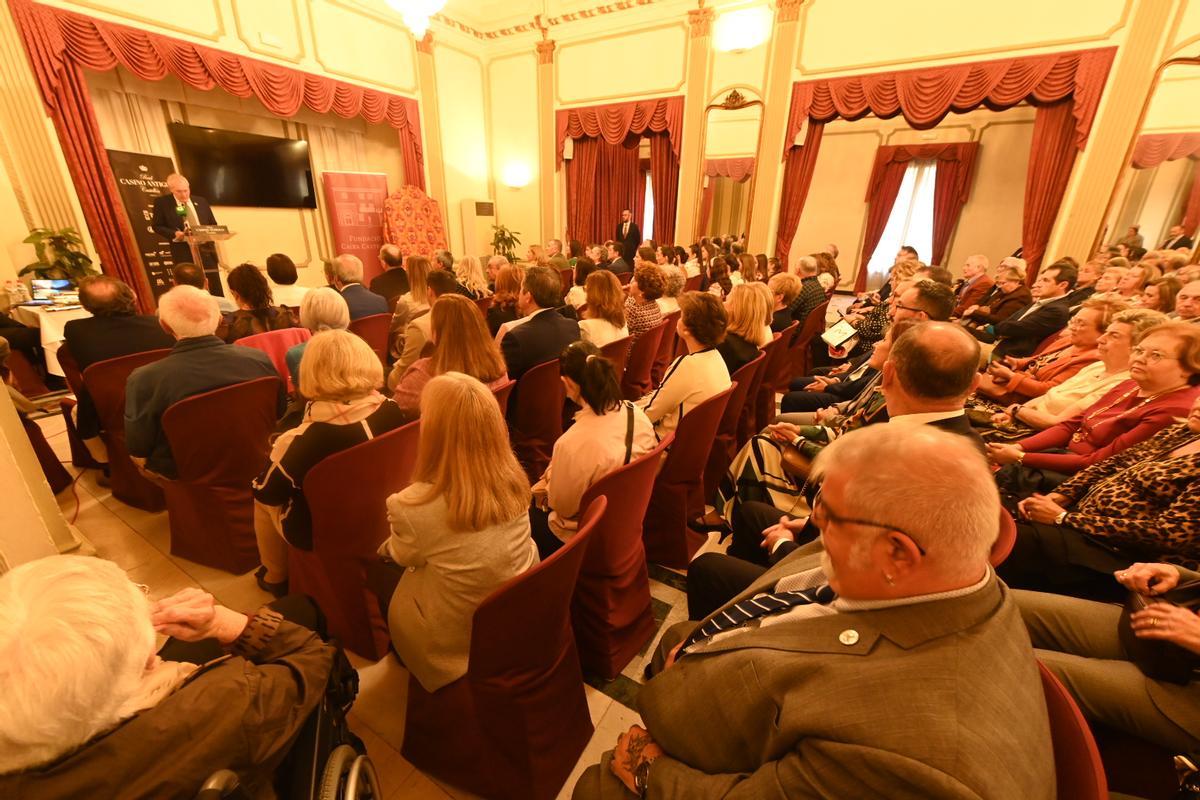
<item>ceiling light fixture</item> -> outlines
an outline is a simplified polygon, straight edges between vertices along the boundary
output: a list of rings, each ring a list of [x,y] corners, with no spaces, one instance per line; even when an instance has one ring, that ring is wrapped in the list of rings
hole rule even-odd
[[[714,48],[720,52],[743,52],[754,48],[766,42],[770,36],[773,20],[771,11],[766,5],[729,11],[721,14],[715,22],[713,33]]]
[[[404,23],[410,30],[416,39],[423,39],[429,27],[430,18],[439,13],[445,5],[446,0],[386,0],[387,4],[400,14]]]

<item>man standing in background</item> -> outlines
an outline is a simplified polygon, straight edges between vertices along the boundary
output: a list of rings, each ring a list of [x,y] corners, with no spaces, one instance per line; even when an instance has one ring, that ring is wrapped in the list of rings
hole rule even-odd
[[[613,240],[622,245],[621,254],[626,260],[630,260],[641,244],[641,234],[639,226],[634,222],[631,210],[627,209],[622,211],[622,221],[618,225]]]

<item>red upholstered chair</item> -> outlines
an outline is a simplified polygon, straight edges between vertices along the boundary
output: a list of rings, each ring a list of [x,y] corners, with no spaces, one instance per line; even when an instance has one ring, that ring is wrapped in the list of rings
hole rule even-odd
[[[675,437],[669,433],[655,448],[598,480],[581,497],[580,508],[588,508],[595,498],[608,498],[609,506],[598,526],[585,556],[572,603],[572,621],[580,659],[585,673],[613,680],[655,633],[644,546],[642,542],[642,523],[661,458]]]
[[[53,493],[58,494],[73,483],[71,476],[63,466],[47,441],[39,425],[20,414],[20,420],[32,448],[42,470],[43,474]]]
[[[510,436],[515,453],[533,483],[540,478],[550,460],[554,444],[562,434],[565,393],[560,377],[558,360],[554,359],[531,368],[519,379],[516,390],[516,405],[509,417]]]
[[[794,322],[777,336],[774,347],[769,351],[762,381],[755,401],[756,417],[752,434],[761,430],[774,418],[776,409],[775,398],[776,392],[775,387],[784,382],[789,363],[789,350],[791,342],[799,328],[799,323]]]
[[[500,407],[501,415],[506,415],[509,401],[513,388],[517,385],[515,380],[510,379],[497,388],[493,389],[493,393]]]
[[[250,483],[262,470],[270,451],[269,439],[275,427],[280,379],[267,376],[192,396],[173,404],[163,415],[162,423],[179,476],[163,485],[170,522],[172,554],[211,567],[238,574],[249,571],[259,563],[254,527],[254,509]]]
[[[704,474],[703,494],[696,498],[701,502],[693,509],[698,517],[704,514],[703,500],[714,495],[721,478],[730,465],[738,450],[737,433],[739,423],[747,407],[747,398],[756,373],[760,372],[766,357],[761,351],[754,360],[742,366],[732,375],[733,389],[721,419],[707,459]]]
[[[493,300],[491,295],[474,300],[476,306],[484,317],[486,318],[487,312],[492,305]]]
[[[828,305],[828,301],[814,308],[806,317],[803,324],[791,343],[786,373],[780,376],[780,382],[775,384],[776,390],[785,391],[787,384],[794,377],[808,375],[811,371],[812,359],[810,349],[813,341],[825,328],[825,318]]]
[[[683,570],[705,539],[690,532],[687,523],[690,511],[702,503],[703,473],[708,453],[731,395],[735,390],[731,387],[698,405],[681,418],[675,433],[675,440],[656,479],[648,508],[643,520],[643,537],[648,561]]]
[[[745,400],[736,426],[735,451],[743,446],[759,430],[755,427],[758,416],[758,399],[772,354],[779,347],[780,335],[776,333],[770,341],[761,348],[762,359],[750,378]]]
[[[386,373],[388,366],[388,339],[390,332],[391,314],[376,314],[360,318],[351,322],[348,329],[368,343],[380,359]]]
[[[169,353],[170,349],[158,349],[107,360],[92,364],[83,372],[83,380],[92,397],[103,429],[102,436],[108,452],[110,471],[110,481],[113,497],[127,504],[146,511],[161,511],[166,504],[162,489],[142,476],[133,464],[126,449],[124,428],[125,386],[129,375],[137,368],[161,359]]]
[[[571,629],[569,609],[581,563],[607,503],[602,497],[584,512],[579,532],[551,557],[496,589],[474,613],[467,675],[431,694],[410,676],[402,755],[419,769],[440,780],[488,798],[507,800],[548,800],[557,796],[593,733],[579,662]]]
[[[684,291],[697,291],[700,289],[702,282],[702,275],[699,274],[695,276],[687,278],[685,284]]]
[[[619,283],[623,286],[628,285],[632,279],[634,273],[632,272],[618,273],[617,276]]]
[[[611,342],[600,348],[602,355],[613,362],[619,384],[623,380],[633,342],[633,338],[628,336]]]
[[[664,316],[662,324],[662,331],[657,354],[651,370],[651,386],[657,386],[661,383],[663,375],[671,362],[679,352],[679,343],[676,336],[676,327],[681,314],[681,311],[674,311]]]
[[[309,340],[313,336],[307,328],[293,327],[247,336],[237,340],[234,344],[260,350],[269,356],[281,379],[285,381],[287,392],[295,391],[286,362],[286,353],[289,348]]]
[[[313,597],[327,617],[329,632],[355,653],[370,659],[379,659],[387,650],[389,639],[386,620],[366,582],[367,565],[377,558],[377,550],[390,534],[385,499],[409,485],[419,438],[419,421],[415,421],[324,459],[308,471],[302,488],[312,516],[313,546],[311,552],[289,547],[289,591]]]
[[[995,568],[1000,566],[1011,552],[1015,544],[1017,533],[1016,523],[1009,512],[1001,507],[1000,516],[1000,527],[998,536],[991,549],[989,557],[990,564]]]
[[[1049,718],[1057,778],[1057,797],[1075,800],[1105,800],[1109,797],[1107,782],[1097,745],[1085,719],[1068,690],[1046,666],[1039,662],[1038,666],[1041,677]]]
[[[71,461],[75,467],[83,469],[101,467],[101,463],[94,459],[79,435],[71,410],[75,407],[76,402],[68,398],[63,398],[60,403],[71,453]],[[59,349],[56,354],[64,373],[65,380],[72,393],[78,397],[83,387],[83,378],[76,362],[65,343]]]
[[[558,270],[562,286],[562,290],[564,295],[568,292],[573,285],[574,281],[574,269],[569,267],[567,268]]]
[[[621,385],[623,396],[629,400],[637,400],[649,392],[654,386],[651,380],[651,372],[659,350],[660,337],[665,335],[665,323],[646,331],[632,343]]]
[[[21,351],[12,350],[8,359],[8,366],[11,373],[11,379],[15,388],[27,397],[37,397],[48,393],[49,391],[44,382],[34,367]]]

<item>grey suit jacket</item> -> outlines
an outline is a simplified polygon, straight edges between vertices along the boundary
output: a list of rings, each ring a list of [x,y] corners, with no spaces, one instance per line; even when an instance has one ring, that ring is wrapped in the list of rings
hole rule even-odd
[[[1053,757],[1043,693],[1028,636],[1006,589],[993,575],[983,589],[962,598],[804,619],[737,634],[681,659],[648,682],[639,695],[639,707],[648,731],[665,752],[650,768],[648,797],[655,798],[985,798],[1054,799],[1056,791]],[[575,791],[575,798],[613,798],[630,796],[609,769],[606,762],[584,774]],[[770,588],[779,578],[818,566],[820,558],[796,553],[770,570],[737,601]]]

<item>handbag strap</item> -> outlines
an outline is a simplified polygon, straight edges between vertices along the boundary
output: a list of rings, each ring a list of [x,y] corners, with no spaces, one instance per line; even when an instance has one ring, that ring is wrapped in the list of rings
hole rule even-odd
[[[632,455],[632,448],[634,432],[634,409],[632,404],[626,401],[627,417],[627,424],[625,442],[625,453],[624,464],[629,465]]]

